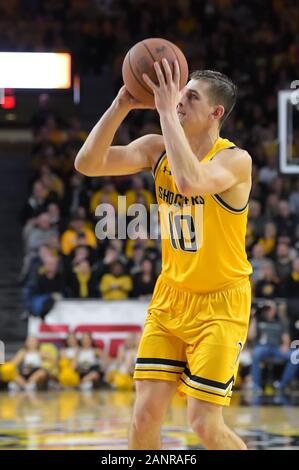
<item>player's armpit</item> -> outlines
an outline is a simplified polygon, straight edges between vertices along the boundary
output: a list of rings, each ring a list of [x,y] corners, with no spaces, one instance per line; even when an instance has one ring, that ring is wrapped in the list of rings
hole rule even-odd
[[[221,193],[236,185],[249,179],[251,174],[252,162],[250,155],[246,151],[239,149],[230,150],[226,149],[218,153],[213,160],[201,164],[199,163],[196,169],[196,174],[185,184],[183,193],[187,196],[191,196],[195,194],[207,195],[208,194],[216,194]]]

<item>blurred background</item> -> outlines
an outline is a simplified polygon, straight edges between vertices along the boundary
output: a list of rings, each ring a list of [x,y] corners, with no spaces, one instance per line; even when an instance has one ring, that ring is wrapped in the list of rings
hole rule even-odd
[[[198,69],[215,69],[227,74],[239,86],[239,101],[221,134],[248,151],[253,159],[253,185],[251,193],[246,243],[248,257],[253,267],[251,281],[253,293],[252,316],[247,345],[242,353],[236,387],[241,393],[240,404],[250,405],[257,399],[263,404],[281,404],[282,395],[293,405],[298,404],[298,384],[299,366],[290,362],[291,342],[299,338],[299,114],[289,94],[280,126],[286,125],[285,141],[279,139],[278,92],[294,90],[294,81],[299,79],[299,6],[296,0],[247,1],[229,0],[107,0],[0,0],[0,52],[69,53],[71,60],[71,83],[69,88],[53,89],[12,88],[3,85],[0,113],[0,338],[4,343],[6,363],[0,372],[0,387],[4,393],[31,390],[91,389],[132,390],[132,373],[135,354],[147,306],[160,268],[160,240],[98,240],[95,235],[95,207],[102,202],[109,202],[117,209],[117,196],[126,194],[128,205],[135,202],[146,204],[150,218],[150,205],[155,202],[153,178],[149,173],[113,178],[86,178],[74,170],[74,159],[90,130],[111,102],[122,84],[121,68],[124,57],[130,47],[146,37],[163,37],[177,44],[185,54],[191,71]],[[143,134],[160,132],[158,116],[154,111],[134,111],[128,116],[115,137],[115,144],[124,145]],[[281,171],[280,161],[282,147],[286,150],[292,171]],[[68,373],[61,377],[65,364],[69,366]]]

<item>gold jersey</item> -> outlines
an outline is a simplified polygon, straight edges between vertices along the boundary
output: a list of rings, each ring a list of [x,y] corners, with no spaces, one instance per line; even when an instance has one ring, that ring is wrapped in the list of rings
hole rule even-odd
[[[252,272],[252,268],[247,258],[245,247],[245,240],[248,210],[248,204],[240,209],[231,208],[218,194],[185,196],[178,192],[165,152],[158,161],[154,170],[156,194],[159,207],[161,230],[162,256],[162,278],[175,286],[197,293],[205,293],[223,290],[232,286],[237,282],[249,276]],[[212,148],[200,163],[210,161],[218,151],[236,146],[230,141],[219,137]]]

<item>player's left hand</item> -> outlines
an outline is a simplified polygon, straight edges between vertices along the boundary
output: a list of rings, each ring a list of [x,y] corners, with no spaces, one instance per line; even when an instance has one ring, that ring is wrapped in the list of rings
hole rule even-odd
[[[143,74],[143,79],[146,83],[152,90],[154,94],[156,108],[159,114],[167,112],[176,112],[176,108],[179,102],[180,98],[180,70],[179,65],[177,60],[174,61],[174,70],[173,75],[169,63],[166,58],[162,58],[162,65],[164,70],[164,74],[162,68],[159,63],[160,62],[155,62],[154,65],[158,80],[158,84],[156,84],[151,80],[147,74]]]

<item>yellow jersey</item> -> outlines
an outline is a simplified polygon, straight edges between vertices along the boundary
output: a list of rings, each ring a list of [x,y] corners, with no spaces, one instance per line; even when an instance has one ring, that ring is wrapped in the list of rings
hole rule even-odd
[[[248,210],[248,203],[242,209],[235,209],[231,207],[217,194],[203,196],[199,194],[187,197],[179,193],[169,166],[166,153],[164,153],[157,162],[154,171],[156,195],[158,200],[161,231],[162,255],[162,278],[176,286],[197,293],[207,293],[225,289],[231,287],[237,282],[249,276],[252,272],[252,268],[247,258],[245,247],[245,241]],[[233,142],[219,137],[210,151],[199,163],[206,162],[213,158],[216,153],[223,149],[236,147]]]

